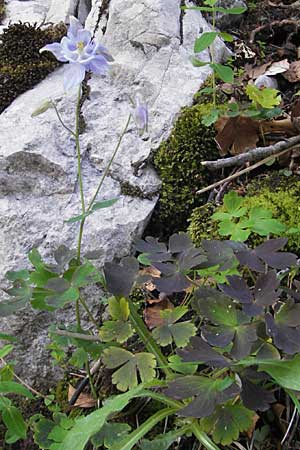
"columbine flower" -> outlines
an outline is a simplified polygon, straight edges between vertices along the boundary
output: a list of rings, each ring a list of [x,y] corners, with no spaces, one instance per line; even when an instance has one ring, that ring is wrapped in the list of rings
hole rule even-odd
[[[143,103],[139,95],[136,95],[134,105],[135,107],[132,113],[135,122],[137,127],[138,128],[141,135],[146,131],[148,131],[148,109],[146,103]]]
[[[68,31],[67,36],[63,37],[60,43],[55,43],[49,44],[40,49],[40,52],[47,51],[52,52],[57,59],[62,62],[70,62],[69,66],[65,73],[64,82],[65,89],[68,90],[78,86],[84,79],[86,71],[90,71],[98,75],[102,75],[108,69],[108,62],[114,61],[112,57],[108,52],[105,47],[95,41],[92,37],[90,31],[84,29],[80,23],[75,17],[71,16],[70,19],[70,25]]]

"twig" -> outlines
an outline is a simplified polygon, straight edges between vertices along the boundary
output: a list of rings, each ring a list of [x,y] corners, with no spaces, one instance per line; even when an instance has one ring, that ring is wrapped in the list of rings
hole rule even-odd
[[[45,399],[48,397],[33,388],[19,377],[15,374],[15,373],[6,362],[3,358],[0,358],[0,360],[4,365],[8,367],[10,371],[17,380],[25,387],[30,391],[36,395],[41,397]]]
[[[219,169],[233,166],[237,165],[241,166],[248,162],[253,162],[267,156],[274,155],[283,150],[291,150],[299,146],[300,142],[300,135],[297,135],[269,146],[265,147],[259,147],[250,150],[245,153],[240,154],[232,157],[219,159],[214,161],[203,161],[201,164],[211,170],[215,170]]]
[[[89,378],[96,373],[99,369],[101,365],[101,358],[97,360],[91,368],[90,370],[90,374],[83,379],[79,384],[74,393],[69,401],[69,405],[74,405],[76,401],[80,395],[83,390],[89,382]]]
[[[87,341],[101,342],[101,338],[99,336],[80,334],[82,333],[70,332],[66,330],[62,330],[56,329],[58,330],[52,331],[52,332],[58,335],[62,336],[71,337],[69,338],[79,339]]]
[[[252,43],[254,42],[256,34],[268,28],[273,28],[273,26],[293,25],[295,25],[295,27],[296,29],[300,22],[298,20],[288,19],[285,19],[281,20],[273,21],[273,22],[262,25],[256,28],[251,32],[249,42]]]
[[[226,182],[228,182],[244,174],[249,172],[266,163],[275,157],[278,157],[289,151],[290,151],[290,149],[286,149],[281,152],[275,155],[272,155],[260,161],[255,164],[232,175],[215,183],[204,188],[196,192],[196,194],[201,194],[221,185]]]

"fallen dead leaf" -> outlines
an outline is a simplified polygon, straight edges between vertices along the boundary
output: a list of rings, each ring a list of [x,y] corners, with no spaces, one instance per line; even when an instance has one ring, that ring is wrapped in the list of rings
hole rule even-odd
[[[300,80],[300,61],[295,61],[290,64],[289,70],[287,70],[284,74],[283,72],[283,77],[287,80],[292,83],[299,82]]]
[[[96,404],[96,400],[89,394],[81,393],[76,401],[73,406],[75,407],[84,408],[91,408],[95,406]],[[75,392],[77,390],[70,384],[69,383],[68,392],[68,400],[70,400]]]
[[[154,306],[148,307],[144,310],[144,318],[145,322],[149,329],[153,329],[155,327],[162,325],[164,322],[161,316],[161,311],[168,309],[174,309],[174,306],[166,296],[164,299],[157,302]]]
[[[260,418],[259,415],[258,415],[255,413],[252,418],[252,423],[248,430],[247,431],[247,435],[249,439],[251,439],[256,426],[256,424]]]
[[[289,70],[290,66],[290,64],[287,59],[285,59],[280,61],[272,63],[271,66],[266,70],[267,71],[263,74],[269,76],[274,76],[278,74],[287,72]]]
[[[216,137],[216,141],[219,146],[221,156],[225,156],[228,152],[233,155],[243,153],[252,148],[255,148],[257,143],[259,140],[259,123],[250,118],[239,116],[238,117],[226,118],[226,121],[222,118],[223,123],[225,123],[223,129],[221,129]],[[220,124],[217,124],[216,128],[220,127]]]

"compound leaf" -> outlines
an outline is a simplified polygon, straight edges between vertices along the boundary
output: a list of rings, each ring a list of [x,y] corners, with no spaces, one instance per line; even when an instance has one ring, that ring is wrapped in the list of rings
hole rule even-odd
[[[94,447],[98,448],[104,446],[109,449],[113,449],[131,430],[131,428],[128,424],[122,423],[105,423],[101,430],[92,437],[91,441]]]
[[[236,404],[232,405],[228,404],[227,405],[217,406],[216,411],[209,417],[201,418],[201,424],[204,430],[211,433],[214,441],[223,445],[230,445],[233,441],[238,439],[240,433],[252,427],[254,412],[248,409],[244,406],[240,404]]]
[[[103,351],[103,361],[106,367],[110,369],[114,369],[118,368],[118,370],[114,372],[112,379],[113,383],[117,385],[117,388],[121,391],[125,391],[129,389],[133,389],[138,383],[137,376],[139,372],[142,382],[147,382],[152,380],[155,376],[156,361],[154,355],[149,353],[139,353],[135,354],[123,349],[115,347],[111,347]]]
[[[113,321],[105,321],[99,332],[101,339],[105,342],[110,342],[115,341],[119,343],[123,343],[129,339],[133,335],[133,331],[130,323],[124,321],[118,320]]]
[[[154,338],[160,345],[165,346],[170,344],[174,341],[177,347],[184,347],[188,342],[191,336],[195,336],[197,329],[192,323],[188,322],[174,323],[179,319],[188,312],[188,308],[180,306],[170,310],[162,310],[160,314],[163,320],[163,324],[155,328],[152,333]]]
[[[164,392],[164,394],[178,400],[186,399],[191,397],[195,397],[187,406],[180,410],[178,414],[185,417],[192,417],[199,418],[209,416],[214,412],[216,405],[223,403],[237,394],[239,390],[238,386],[234,384],[232,379],[228,377],[221,379],[214,379],[201,376],[191,375],[189,376],[180,377],[170,382],[167,389]]]

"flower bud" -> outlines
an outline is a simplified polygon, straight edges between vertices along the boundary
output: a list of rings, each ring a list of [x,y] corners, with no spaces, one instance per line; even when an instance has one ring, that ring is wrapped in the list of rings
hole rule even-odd
[[[38,107],[37,109],[32,112],[31,117],[35,117],[41,114],[42,114],[48,110],[48,109],[53,107],[53,103],[51,99],[45,99]]]

